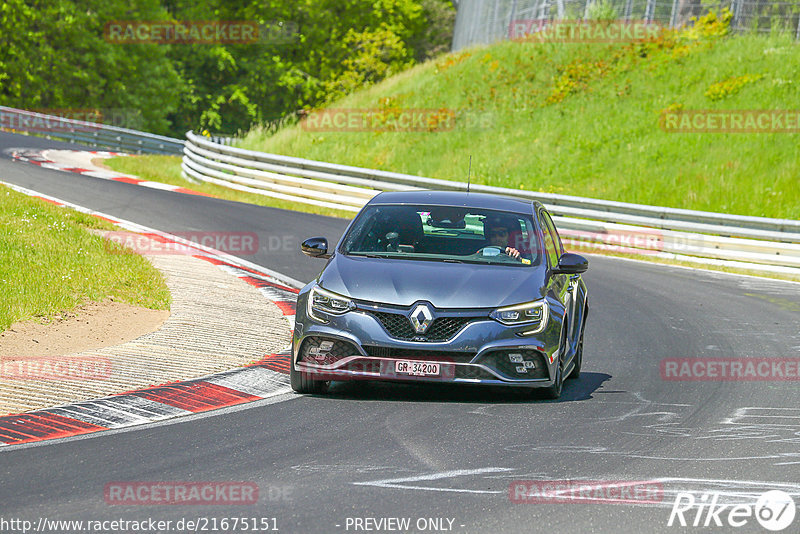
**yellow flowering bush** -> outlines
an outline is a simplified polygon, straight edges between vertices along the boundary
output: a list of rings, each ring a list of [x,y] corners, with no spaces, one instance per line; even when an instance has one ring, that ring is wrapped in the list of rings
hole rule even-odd
[[[746,85],[763,78],[763,75],[748,75],[733,77],[724,80],[713,84],[705,91],[705,96],[714,101],[721,100],[737,93]]]

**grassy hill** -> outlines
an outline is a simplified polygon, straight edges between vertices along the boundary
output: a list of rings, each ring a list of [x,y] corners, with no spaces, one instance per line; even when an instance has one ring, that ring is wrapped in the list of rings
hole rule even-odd
[[[432,109],[456,113],[455,128],[436,131],[310,131],[296,124],[271,133],[264,129],[254,129],[239,143],[243,148],[465,182],[469,155],[473,155],[472,178],[474,183],[673,207],[772,217],[800,218],[800,133],[666,133],[658,124],[663,110],[800,110],[800,47],[789,35],[726,35],[724,22],[711,16],[687,31],[663,33],[658,39],[644,43],[614,44],[506,42],[447,55],[413,68],[335,103],[332,108],[383,110],[387,115],[410,109]]]
[[[112,295],[115,300],[152,309],[169,309],[171,297],[163,276],[147,259],[86,230],[113,230],[117,228],[107,222],[83,213],[54,206],[41,199],[32,198],[0,185],[0,265],[0,333],[17,321],[48,318],[88,302],[100,302]]]

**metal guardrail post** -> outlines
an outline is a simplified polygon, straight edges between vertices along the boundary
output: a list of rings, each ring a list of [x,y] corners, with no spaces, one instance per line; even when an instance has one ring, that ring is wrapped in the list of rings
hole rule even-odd
[[[517,1],[518,0],[513,0],[510,12],[509,23],[509,28],[510,28],[514,21],[516,15]]]
[[[742,0],[731,0],[731,9],[733,17],[730,24],[730,29],[736,30],[738,26],[737,26],[740,20],[740,14],[741,10]]]
[[[645,8],[645,19],[648,24],[652,23],[654,20],[655,4],[655,0],[647,0]]]
[[[800,40],[800,14],[798,14],[798,23],[796,33],[796,40]]]
[[[670,18],[669,27],[671,28],[675,28],[677,24],[678,4],[679,0],[673,0]]]

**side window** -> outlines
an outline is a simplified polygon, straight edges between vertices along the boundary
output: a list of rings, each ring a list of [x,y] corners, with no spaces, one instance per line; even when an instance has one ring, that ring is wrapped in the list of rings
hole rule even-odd
[[[531,238],[532,236],[530,220],[523,218],[516,218],[516,225],[512,225],[512,230],[509,236],[509,246],[517,249],[527,259],[535,259],[535,251],[532,246]]]
[[[549,228],[552,233],[555,246],[559,257],[564,254],[564,250],[563,245],[561,241],[560,236],[551,217],[547,212],[543,211],[542,213],[544,217],[547,222]]]
[[[555,231],[552,221],[547,213],[541,210],[540,214],[540,218],[543,224],[543,228],[545,251],[549,259],[550,266],[555,267],[558,263],[560,255],[560,241],[556,232]]]

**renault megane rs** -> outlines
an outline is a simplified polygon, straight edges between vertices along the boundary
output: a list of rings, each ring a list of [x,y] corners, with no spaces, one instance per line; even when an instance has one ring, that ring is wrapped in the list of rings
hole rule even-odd
[[[329,260],[318,277],[299,292],[290,371],[292,389],[302,393],[324,393],[331,381],[364,379],[496,385],[538,389],[548,398],[559,398],[565,378],[578,378],[582,363],[584,330],[587,314],[587,288],[581,276],[589,262],[579,255],[565,252],[548,210],[538,202],[490,195],[460,192],[414,191],[381,193],[368,202],[350,224],[337,246],[329,253],[327,239],[319,237],[306,240],[301,246],[304,254]]]

